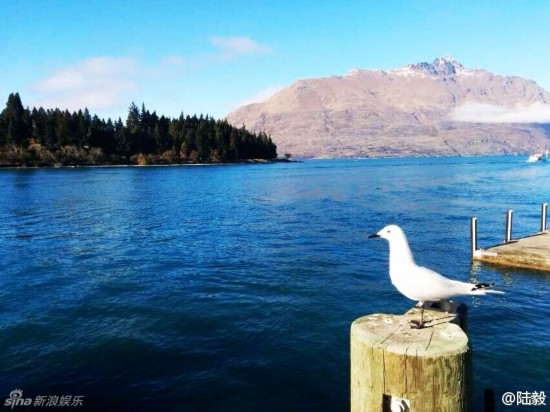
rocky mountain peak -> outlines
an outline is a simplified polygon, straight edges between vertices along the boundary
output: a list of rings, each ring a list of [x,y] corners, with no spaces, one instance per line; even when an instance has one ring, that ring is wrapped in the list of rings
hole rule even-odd
[[[448,56],[443,56],[445,57],[436,58],[432,63],[433,66],[440,67],[445,67],[452,66],[456,68],[462,68],[464,67],[459,61],[452,57]]]
[[[460,71],[464,69],[463,65],[455,59],[451,57],[441,57],[436,59],[431,63],[423,62],[414,64],[410,64],[406,66],[410,70],[423,72],[432,76],[448,76],[453,75]]]

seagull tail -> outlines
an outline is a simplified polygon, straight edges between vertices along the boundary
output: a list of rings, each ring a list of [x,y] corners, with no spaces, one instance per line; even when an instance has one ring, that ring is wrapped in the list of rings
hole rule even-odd
[[[492,294],[504,294],[505,292],[492,289],[489,288],[491,288],[496,284],[494,283],[476,283],[478,284],[473,284],[469,294],[474,295],[484,295],[489,293]]]

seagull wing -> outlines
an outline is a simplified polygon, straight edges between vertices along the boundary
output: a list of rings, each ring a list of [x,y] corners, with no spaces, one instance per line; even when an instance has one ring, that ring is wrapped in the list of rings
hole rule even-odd
[[[448,278],[426,267],[414,265],[409,274],[407,282],[402,287],[407,290],[401,292],[413,300],[424,301],[436,301],[460,295],[484,295],[488,293],[505,293],[494,290],[487,290],[495,284],[493,283],[480,283],[476,284],[454,280]]]
[[[456,291],[457,287],[453,281],[430,269],[413,263],[409,265],[402,265],[392,276],[392,282],[397,289],[404,295],[412,300],[421,301],[435,301],[449,297],[457,294]]]

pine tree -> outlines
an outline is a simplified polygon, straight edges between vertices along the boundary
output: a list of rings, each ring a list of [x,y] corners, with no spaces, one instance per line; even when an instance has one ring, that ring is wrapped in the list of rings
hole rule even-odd
[[[30,133],[29,121],[30,113],[27,113],[22,104],[20,97],[18,93],[11,93],[8,98],[6,105],[6,107],[0,115],[2,118],[2,124],[5,129],[5,145],[23,146],[27,146],[29,141]]]
[[[162,115],[161,118],[156,122],[154,134],[156,150],[159,155],[163,153],[171,148],[171,141],[169,133],[169,120]]]
[[[78,139],[79,145],[84,146],[89,146],[90,142],[91,130],[90,130],[92,119],[90,114],[87,108],[85,108],[83,113],[80,109],[78,115]]]
[[[35,142],[40,144],[45,145],[45,144],[47,117],[45,110],[41,106],[40,109],[33,108],[31,115],[31,135]]]
[[[114,126],[115,129],[114,132],[115,145],[114,143],[116,153],[123,156],[128,156],[130,153],[130,143],[128,139],[128,129],[124,127],[124,125],[120,117],[115,123]]]
[[[139,110],[133,101],[129,107],[129,111],[126,122],[126,139],[129,145],[130,154],[138,153],[143,151],[143,138],[141,130],[141,118]]]
[[[60,147],[70,144],[67,123],[66,118],[62,112],[58,108],[55,111],[55,134],[57,138],[57,146]]]

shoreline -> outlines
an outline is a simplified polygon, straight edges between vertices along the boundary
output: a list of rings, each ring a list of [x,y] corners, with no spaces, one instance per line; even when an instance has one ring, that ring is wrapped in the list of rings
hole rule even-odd
[[[85,164],[63,165],[59,164],[55,165],[0,165],[0,170],[23,169],[47,169],[102,168],[150,167],[158,167],[211,166],[227,166],[232,165],[290,163],[301,163],[305,161],[346,160],[384,160],[413,159],[451,159],[456,158],[471,159],[487,157],[520,158],[526,156],[521,154],[489,154],[487,155],[473,155],[463,156],[455,155],[443,156],[439,155],[423,156],[396,156],[364,157],[308,157],[292,159],[283,158],[269,159],[244,159],[236,161],[224,162],[212,162],[196,163],[192,162],[172,163],[149,163],[145,164],[131,163],[91,164]]]
[[[69,169],[92,168],[105,168],[154,167],[178,167],[193,166],[197,167],[202,166],[223,166],[249,164],[264,164],[287,163],[295,163],[302,162],[299,160],[283,159],[245,159],[237,161],[227,162],[217,162],[195,163],[191,162],[185,163],[170,163],[132,164],[86,164],[64,165],[0,165],[0,170],[4,170],[37,169]]]

